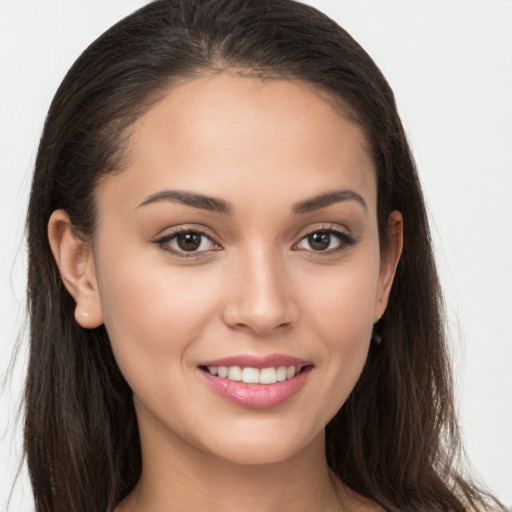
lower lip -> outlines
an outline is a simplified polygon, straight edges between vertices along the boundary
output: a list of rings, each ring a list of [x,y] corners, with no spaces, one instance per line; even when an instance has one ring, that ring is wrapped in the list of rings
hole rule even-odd
[[[312,367],[310,366],[304,368],[301,372],[292,378],[282,382],[278,382],[274,384],[250,384],[217,377],[212,375],[204,370],[199,370],[214,392],[231,402],[242,407],[259,409],[272,408],[284,403],[298,393],[302,388],[306,382]]]

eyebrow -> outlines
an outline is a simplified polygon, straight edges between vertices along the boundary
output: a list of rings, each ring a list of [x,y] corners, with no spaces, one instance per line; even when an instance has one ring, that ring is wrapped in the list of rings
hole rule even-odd
[[[182,191],[166,190],[151,195],[142,202],[137,208],[162,201],[166,201],[178,203],[188,206],[224,214],[232,214],[233,209],[230,203],[220,199],[193,192]]]
[[[159,202],[166,201],[178,203],[192,207],[229,215],[233,214],[233,206],[227,201],[198,193],[185,191],[165,190],[151,195],[138,205],[137,208]],[[291,211],[295,214],[302,214],[321,209],[340,202],[349,201],[355,201],[361,205],[366,212],[368,208],[367,204],[361,195],[351,190],[342,189],[321,194],[294,204]]]
[[[361,195],[351,190],[342,189],[325,193],[297,203],[293,206],[292,211],[297,214],[307,213],[316,210],[324,208],[336,203],[347,201],[355,201],[361,205],[365,211],[369,210],[367,204]]]

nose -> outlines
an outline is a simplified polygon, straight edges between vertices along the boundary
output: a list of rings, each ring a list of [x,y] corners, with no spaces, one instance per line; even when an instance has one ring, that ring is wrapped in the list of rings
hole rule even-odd
[[[292,296],[292,284],[282,264],[280,265],[273,256],[261,252],[257,254],[253,254],[234,265],[230,274],[230,292],[223,310],[223,320],[230,328],[248,331],[259,336],[264,336],[288,328],[294,324],[298,317],[297,305]]]

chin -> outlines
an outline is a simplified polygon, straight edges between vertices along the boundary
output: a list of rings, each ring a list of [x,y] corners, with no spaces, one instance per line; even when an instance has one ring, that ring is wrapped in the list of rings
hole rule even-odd
[[[324,447],[324,429],[312,434],[295,433],[289,429],[283,430],[267,427],[261,429],[246,430],[243,435],[227,435],[227,441],[221,440],[209,449],[210,453],[233,464],[246,465],[255,465],[276,464],[289,460],[319,443]]]

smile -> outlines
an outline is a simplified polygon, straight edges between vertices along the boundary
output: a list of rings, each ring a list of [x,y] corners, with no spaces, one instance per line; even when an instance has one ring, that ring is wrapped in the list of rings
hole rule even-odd
[[[202,377],[214,393],[238,406],[246,408],[262,409],[276,407],[286,402],[299,393],[306,383],[314,367],[312,362],[285,355],[272,354],[264,357],[245,355],[239,355],[202,363],[198,368]]]
[[[256,384],[260,384],[271,385],[291,379],[303,369],[299,366],[289,366],[269,367],[258,369],[259,368],[247,367],[243,368],[239,366],[208,366],[204,368],[212,375],[221,378],[225,378],[232,381]]]

